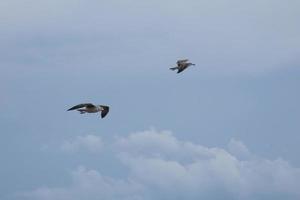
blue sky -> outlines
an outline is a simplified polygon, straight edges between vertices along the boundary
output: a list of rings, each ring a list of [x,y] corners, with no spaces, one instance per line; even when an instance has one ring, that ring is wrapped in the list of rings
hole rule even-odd
[[[202,197],[217,199],[221,196],[230,199],[298,199],[300,195],[296,187],[300,185],[299,133],[300,127],[299,59],[300,31],[298,24],[300,18],[298,1],[257,0],[240,2],[235,0],[219,1],[159,1],[143,2],[134,0],[118,1],[37,1],[32,0],[18,1],[13,0],[0,3],[1,40],[0,53],[0,84],[2,111],[0,115],[1,133],[0,150],[1,164],[0,199],[96,199],[100,196],[104,199],[198,199]],[[111,110],[107,118],[101,120],[98,115],[80,115],[74,112],[65,112],[70,107],[83,101],[111,105]],[[197,65],[177,75],[168,69],[180,58],[188,58]],[[98,189],[97,184],[106,185],[107,189]],[[165,174],[167,180],[160,180]]]

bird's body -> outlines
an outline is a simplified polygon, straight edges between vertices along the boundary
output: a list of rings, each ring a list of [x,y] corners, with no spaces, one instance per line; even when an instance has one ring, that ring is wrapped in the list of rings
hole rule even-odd
[[[177,73],[179,73],[183,71],[189,67],[189,66],[196,65],[192,63],[188,63],[188,59],[181,59],[183,60],[178,60],[176,64],[178,65],[175,67],[169,68],[172,70],[178,70]]]
[[[101,117],[104,118],[107,114],[109,111],[109,106],[101,105],[94,105],[90,103],[82,103],[84,104],[79,104],[75,106],[71,107],[73,108],[68,109],[68,111],[75,110],[79,111],[81,113],[79,114],[90,113],[94,113],[101,112]]]

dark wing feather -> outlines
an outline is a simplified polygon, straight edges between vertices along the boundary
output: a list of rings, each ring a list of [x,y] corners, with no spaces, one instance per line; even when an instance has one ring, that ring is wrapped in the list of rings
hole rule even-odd
[[[102,106],[100,107],[104,110],[101,111],[101,118],[103,118],[108,114],[109,110],[109,106],[100,105]]]
[[[74,110],[85,107],[90,108],[94,107],[96,106],[90,103],[82,103],[84,104],[79,104],[75,106],[74,106],[71,108],[66,111],[69,111]]]
[[[183,71],[187,68],[187,66],[183,66],[179,68],[177,72],[178,73],[182,72]]]

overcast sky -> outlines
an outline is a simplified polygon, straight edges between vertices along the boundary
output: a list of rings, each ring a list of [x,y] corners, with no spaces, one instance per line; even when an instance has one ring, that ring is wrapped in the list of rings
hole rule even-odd
[[[1,135],[0,146],[0,198],[4,200],[48,200],[52,199],[65,200],[102,199],[106,200],[195,199],[299,199],[300,173],[299,143],[300,139],[300,78],[300,17],[298,0],[257,0],[249,1],[227,0],[181,0],[150,1],[126,0],[121,1],[45,0],[7,0],[0,2],[0,102],[2,106],[0,114]],[[110,105],[112,111],[102,120],[98,114],[80,115],[75,112],[65,112],[69,107],[84,102]],[[197,65],[178,75],[170,70],[180,58],[188,58]]]

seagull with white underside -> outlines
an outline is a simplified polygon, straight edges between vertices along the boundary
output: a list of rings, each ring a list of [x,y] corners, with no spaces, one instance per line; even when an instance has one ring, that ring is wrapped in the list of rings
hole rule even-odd
[[[81,103],[83,104],[79,104],[67,110],[68,111],[76,110],[80,112],[80,114],[89,113],[94,113],[101,112],[101,118],[103,118],[108,114],[109,110],[109,106],[103,105],[94,105],[90,103]]]
[[[178,65],[175,67],[170,68],[170,70],[178,70],[177,73],[179,73],[183,71],[189,67],[189,66],[193,66],[196,64],[190,63],[189,64],[188,59],[181,59],[183,60],[178,60],[176,64]]]

